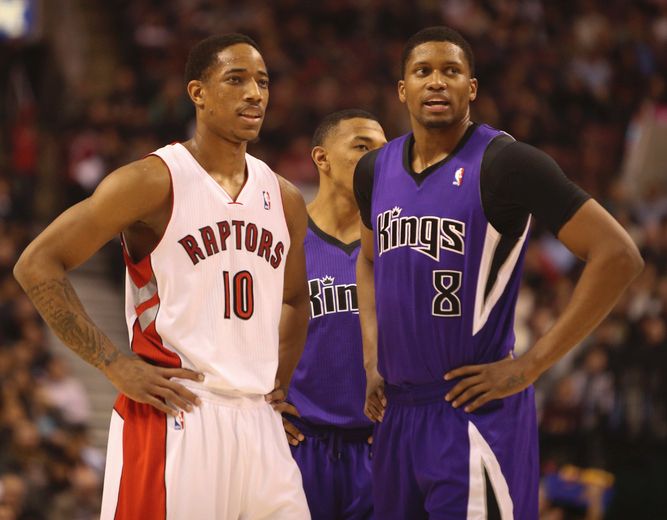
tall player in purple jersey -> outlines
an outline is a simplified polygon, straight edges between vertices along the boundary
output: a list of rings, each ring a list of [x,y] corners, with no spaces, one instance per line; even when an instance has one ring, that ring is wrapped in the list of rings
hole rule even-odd
[[[310,316],[306,347],[291,381],[287,402],[277,406],[286,413],[284,424],[294,457],[301,469],[305,491],[312,517],[317,520],[372,519],[372,504],[369,438],[372,434],[372,423],[364,414],[365,380],[356,288],[355,268],[360,245],[359,240],[360,216],[354,199],[352,183],[354,169],[360,156],[387,143],[383,131],[375,116],[362,110],[350,109],[333,113],[323,119],[313,136],[312,158],[319,172],[320,183],[318,193],[308,208],[310,219],[304,245],[310,298]]]
[[[532,382],[595,328],[644,265],[636,247],[623,229],[603,208],[567,179],[551,157],[503,132],[470,121],[469,104],[475,99],[478,87],[470,45],[455,31],[441,26],[422,30],[409,39],[403,51],[399,98],[408,108],[412,132],[361,158],[355,173],[354,186],[363,222],[357,272],[367,385],[366,414],[379,422],[374,437],[373,479],[375,515],[383,519],[537,519],[538,459],[536,420]],[[513,321],[524,250],[531,214],[543,223],[586,265],[569,304],[551,329],[520,358],[513,357]]]

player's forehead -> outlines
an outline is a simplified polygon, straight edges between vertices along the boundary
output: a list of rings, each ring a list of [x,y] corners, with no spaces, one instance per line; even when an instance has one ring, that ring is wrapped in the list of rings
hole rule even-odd
[[[339,122],[331,133],[330,138],[340,141],[350,141],[356,139],[369,139],[375,141],[386,141],[382,127],[377,121],[361,117],[356,117],[343,120]]]
[[[219,51],[216,55],[217,59],[213,67],[217,72],[224,73],[233,70],[246,70],[252,72],[258,72],[267,73],[266,67],[263,59],[259,51],[249,44],[243,43],[238,43],[229,46]]]
[[[408,57],[406,64],[406,68],[413,67],[418,64],[428,64],[434,66],[439,66],[443,64],[456,64],[469,66],[463,49],[453,42],[445,41],[428,41],[420,44],[413,48]]]

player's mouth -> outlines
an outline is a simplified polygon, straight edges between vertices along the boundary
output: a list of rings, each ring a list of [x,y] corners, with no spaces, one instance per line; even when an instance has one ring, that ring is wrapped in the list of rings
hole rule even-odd
[[[429,99],[423,102],[423,105],[428,112],[438,113],[447,111],[450,108],[451,104],[447,99],[433,98],[435,99]]]
[[[245,120],[245,121],[253,123],[261,121],[263,115],[259,114],[242,112],[240,115],[241,119]]]
[[[244,120],[248,122],[254,123],[262,121],[263,116],[263,112],[260,108],[248,107],[243,109],[239,112],[239,116]]]

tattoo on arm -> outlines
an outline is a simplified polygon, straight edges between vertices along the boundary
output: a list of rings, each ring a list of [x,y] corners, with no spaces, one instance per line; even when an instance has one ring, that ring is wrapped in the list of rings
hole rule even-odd
[[[101,369],[109,365],[120,356],[120,352],[93,322],[87,314],[67,277],[56,280],[50,280],[36,284],[26,290],[28,296],[44,319],[61,340],[84,360]]]

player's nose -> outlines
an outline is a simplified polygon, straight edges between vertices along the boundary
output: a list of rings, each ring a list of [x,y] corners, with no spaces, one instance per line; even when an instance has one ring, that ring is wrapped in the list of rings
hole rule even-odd
[[[264,92],[260,87],[256,80],[252,79],[252,80],[248,82],[244,94],[244,98],[249,101],[259,102],[263,100],[264,96]]]
[[[434,70],[429,78],[428,82],[427,87],[431,89],[435,89],[439,90],[447,88],[447,85],[445,76],[437,70]]]

